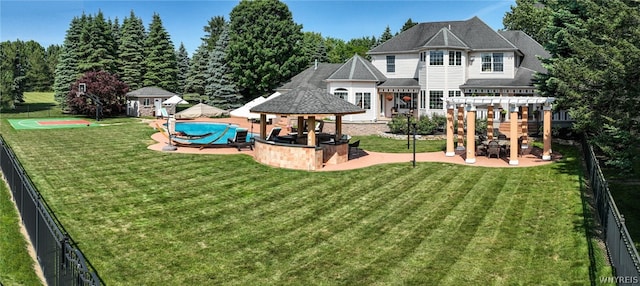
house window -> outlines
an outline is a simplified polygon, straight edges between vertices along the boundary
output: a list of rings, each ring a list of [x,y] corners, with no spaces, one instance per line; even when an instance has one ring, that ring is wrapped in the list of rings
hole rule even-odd
[[[361,108],[366,109],[371,109],[370,103],[371,101],[371,93],[364,93],[358,92],[354,95],[356,95],[356,105]]]
[[[503,67],[503,60],[504,54],[502,53],[483,53],[482,56],[482,71],[485,72],[501,72],[504,70]]]
[[[344,100],[347,100],[348,98],[348,92],[346,89],[342,88],[339,88],[334,91],[334,95],[339,97]]]
[[[395,72],[395,56],[386,56],[387,64],[387,72]]]
[[[444,63],[443,57],[444,53],[443,51],[430,51],[430,65],[434,66],[435,65],[443,65]]]
[[[429,94],[429,108],[432,109],[442,109],[443,107],[443,91],[439,90],[431,90]]]
[[[151,99],[149,98],[144,98],[143,105],[144,106],[150,106],[151,104]]]
[[[423,108],[426,106],[426,90],[421,90],[420,93],[420,100],[419,98],[420,107]]]
[[[461,92],[458,90],[455,91],[451,90],[448,92],[448,96],[451,97],[459,97],[461,96]]]
[[[461,62],[462,54],[460,51],[449,51],[449,65],[452,66],[461,66]]]
[[[420,52],[420,62],[426,62],[426,52]]]

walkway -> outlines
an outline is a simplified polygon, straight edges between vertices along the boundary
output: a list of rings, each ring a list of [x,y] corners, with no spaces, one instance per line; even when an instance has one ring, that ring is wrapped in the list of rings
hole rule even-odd
[[[451,157],[446,157],[444,151],[435,152],[416,153],[416,162],[438,162],[459,164],[470,166],[493,167],[503,167],[510,168],[539,166],[549,164],[562,157],[558,154],[553,154],[553,160],[549,161],[545,161],[538,157],[532,154],[526,155],[518,158],[519,165],[508,165],[509,160],[505,158],[488,158],[484,156],[477,156],[475,164],[467,164],[462,156],[458,155]],[[363,150],[358,150],[358,154],[345,163],[334,165],[327,165],[320,171],[333,171],[357,169],[379,164],[394,163],[406,163],[411,164],[413,157],[413,153],[382,153]],[[223,146],[203,149],[187,147],[178,147],[175,153],[203,154],[244,154],[253,156],[253,151],[246,149],[239,151],[235,148]],[[198,119],[198,121],[204,121],[236,124],[241,127],[251,129],[251,123],[244,118],[222,118],[208,119]],[[157,132],[150,137],[159,143],[148,146],[148,149],[159,151],[168,144],[168,139],[159,132]],[[254,132],[259,132],[259,124],[253,123],[253,128]],[[155,128],[155,121],[149,124]]]

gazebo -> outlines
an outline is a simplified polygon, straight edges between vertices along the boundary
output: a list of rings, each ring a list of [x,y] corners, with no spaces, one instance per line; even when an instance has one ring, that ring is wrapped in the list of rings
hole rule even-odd
[[[322,89],[306,86],[300,86],[288,92],[253,107],[249,111],[260,114],[260,137],[255,139],[255,156],[258,161],[269,165],[297,169],[314,170],[322,168],[322,164],[337,164],[348,160],[348,144],[339,140],[342,136],[342,116],[350,114],[365,113],[365,110]],[[264,141],[267,135],[266,124],[268,114],[273,114],[277,116],[292,116],[297,117],[298,126],[303,126],[306,118],[308,130],[299,130],[295,135],[303,144],[289,144]],[[316,118],[335,116],[336,131],[333,136],[334,142],[318,142],[317,135],[314,129]]]
[[[504,107],[508,109],[509,119],[509,146],[517,146],[520,148],[510,148],[509,161],[509,165],[518,165],[518,149],[528,149],[528,131],[527,127],[528,109],[528,104],[542,105],[543,113],[543,149],[542,160],[551,160],[551,136],[552,104],[556,99],[552,97],[521,96],[493,97],[495,96],[479,96],[475,97],[454,97],[446,100],[447,106],[446,156],[455,156],[455,150],[459,150],[466,151],[466,163],[472,164],[476,162],[475,129],[476,113],[478,107],[487,107],[487,136],[490,141],[494,138],[493,129],[494,107]],[[457,146],[454,151],[454,112],[457,107],[457,112],[458,128],[457,132],[458,138]],[[466,136],[467,146],[464,146],[464,114],[466,110],[467,132]],[[522,115],[522,122],[518,122],[518,114],[521,109]],[[517,140],[522,133],[522,141]]]

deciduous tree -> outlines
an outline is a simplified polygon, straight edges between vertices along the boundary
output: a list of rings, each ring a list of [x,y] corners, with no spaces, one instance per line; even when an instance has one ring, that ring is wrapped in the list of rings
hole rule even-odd
[[[97,97],[102,104],[102,115],[107,116],[122,115],[125,111],[126,105],[125,98],[126,94],[129,90],[127,84],[123,82],[115,75],[105,71],[88,71],[84,75],[74,82],[67,94],[67,106],[71,112],[92,116],[96,114],[97,104],[91,96]],[[86,88],[85,94],[80,93],[79,84],[85,84]]]

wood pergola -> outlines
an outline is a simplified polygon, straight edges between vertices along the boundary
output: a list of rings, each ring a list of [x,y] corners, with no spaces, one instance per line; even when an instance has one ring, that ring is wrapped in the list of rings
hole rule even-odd
[[[551,160],[551,132],[552,104],[556,98],[548,97],[538,97],[516,96],[502,97],[480,96],[478,97],[453,97],[446,100],[447,107],[446,148],[446,156],[455,156],[457,150],[466,150],[466,155],[465,162],[471,164],[476,163],[476,144],[475,133],[476,113],[478,107],[487,107],[487,134],[488,140],[494,139],[493,128],[494,109],[498,106],[507,107],[508,111],[510,124],[509,146],[518,146],[520,133],[523,137],[520,148],[510,148],[509,161],[509,165],[518,165],[518,150],[528,148],[528,125],[527,121],[529,104],[540,105],[543,107],[543,160]],[[457,147],[454,149],[454,113],[457,109],[457,116],[458,126],[457,135]],[[467,145],[464,147],[464,116],[466,110],[467,130],[466,139]],[[522,119],[521,128],[519,128],[518,115],[520,108],[522,111]]]

